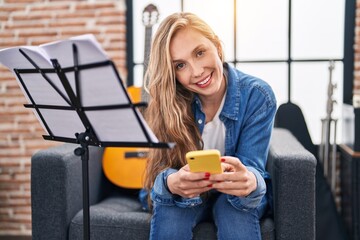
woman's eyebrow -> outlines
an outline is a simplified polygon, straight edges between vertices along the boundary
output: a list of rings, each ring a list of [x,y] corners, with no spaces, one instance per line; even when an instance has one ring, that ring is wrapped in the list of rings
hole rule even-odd
[[[200,44],[194,48],[191,52],[191,54],[195,54],[201,49],[205,48],[205,45],[204,44]],[[172,61],[173,63],[178,62],[182,62],[185,60],[181,59],[173,59]]]
[[[201,49],[205,48],[205,45],[201,44],[197,46],[196,46],[192,52],[194,54],[195,54]]]
[[[174,64],[179,62],[183,62],[183,60],[179,59],[174,59],[176,60],[172,60],[173,65]]]

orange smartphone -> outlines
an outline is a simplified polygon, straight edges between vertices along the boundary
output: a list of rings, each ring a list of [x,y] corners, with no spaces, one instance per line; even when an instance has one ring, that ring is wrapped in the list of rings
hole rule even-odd
[[[219,151],[215,149],[211,149],[209,150],[205,150],[191,151],[186,154],[186,158],[190,168],[191,173],[192,172],[208,172],[212,174],[222,173],[221,163],[220,158],[220,151]]]

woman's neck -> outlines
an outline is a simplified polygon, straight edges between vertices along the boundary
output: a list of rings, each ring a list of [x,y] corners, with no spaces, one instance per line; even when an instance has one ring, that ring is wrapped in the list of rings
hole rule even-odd
[[[222,83],[218,92],[210,96],[203,96],[200,98],[202,105],[202,109],[206,116],[206,123],[212,121],[221,104],[221,103],[226,91],[226,82],[227,82],[225,74],[223,76]]]

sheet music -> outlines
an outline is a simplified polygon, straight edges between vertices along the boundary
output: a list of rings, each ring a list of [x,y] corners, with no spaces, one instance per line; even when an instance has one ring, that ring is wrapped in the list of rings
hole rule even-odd
[[[44,68],[52,68],[52,65],[46,52],[42,49],[37,46],[22,46],[18,47],[7,48],[0,50],[0,63],[5,66],[14,73],[14,69],[18,68],[19,69],[32,69],[34,68],[32,64],[20,53],[19,49],[21,49],[32,58],[36,62],[39,67]],[[16,78],[29,104],[30,100],[23,87],[23,86],[17,77]],[[30,81],[33,76],[29,76]]]
[[[60,79],[56,73],[46,73],[45,77],[39,73],[22,73],[17,79],[21,88],[29,103],[37,105],[68,107],[69,110],[49,109],[40,108],[39,114],[34,110],[35,114],[46,131],[45,124],[49,127],[51,133],[57,137],[75,138],[75,133],[85,132],[85,127],[76,111],[69,107],[74,107]],[[26,53],[40,69],[53,69],[52,59],[57,59],[62,68],[74,66],[73,49],[75,43],[78,54],[78,65],[108,61],[109,59],[93,35],[87,34],[60,41],[45,44],[38,46],[20,46],[0,50],[0,63],[15,73],[14,69],[36,69],[20,52],[20,49]],[[79,74],[79,85],[80,91],[76,90],[75,72],[67,72],[66,77],[76,97],[83,107],[100,107],[127,104],[131,104],[126,91],[116,70],[110,65],[81,70]],[[112,142],[147,142],[146,136],[140,124],[144,127],[152,142],[157,144],[158,140],[136,108],[136,116],[134,110],[130,108],[84,111],[97,136],[99,141]],[[41,122],[40,114],[46,122]],[[31,94],[26,94],[25,87]],[[78,91],[80,96],[76,95]]]
[[[0,63],[7,67],[12,71],[16,68],[21,69],[30,69],[34,68],[32,64],[20,53],[19,49],[21,49],[31,57],[37,65],[41,68],[53,68],[49,57],[45,51],[41,48],[37,46],[20,46],[18,47],[13,47],[0,50]]]
[[[143,133],[142,129],[138,128],[138,121],[132,109],[124,109],[97,111],[87,111],[86,114],[89,118],[94,129],[102,129],[102,132],[95,132],[101,140],[111,142],[115,141],[140,142],[145,142],[147,141],[146,137]],[[147,130],[150,135],[151,139],[156,139],[155,135],[151,131],[147,126]],[[145,122],[142,118],[141,113],[140,115],[141,121]],[[120,124],[124,122],[127,124]],[[110,127],[115,126],[117,127]]]
[[[87,64],[91,63],[104,61],[109,59],[94,36],[95,35],[89,34],[85,34],[87,35],[83,35],[71,38],[67,40],[58,41],[50,43],[40,45],[39,47],[45,51],[49,55],[50,59],[55,57],[59,62],[62,68],[74,66],[74,61],[72,55],[72,45],[74,42],[77,46],[79,54],[79,64]]]

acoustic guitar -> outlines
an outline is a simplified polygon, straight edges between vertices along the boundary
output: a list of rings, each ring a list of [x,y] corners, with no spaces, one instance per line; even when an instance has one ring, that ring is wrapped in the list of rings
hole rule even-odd
[[[148,149],[144,148],[130,148],[108,147],[104,151],[102,164],[105,175],[110,181],[116,185],[124,188],[139,189],[143,187],[143,183],[145,171]],[[156,6],[151,3],[144,8],[142,16],[142,21],[145,27],[145,36],[144,59],[144,74],[145,74],[149,58],[153,25],[157,23],[159,17],[159,13]],[[144,86],[141,87],[129,86],[127,90],[131,98],[132,102],[148,101],[148,95],[144,90]]]

